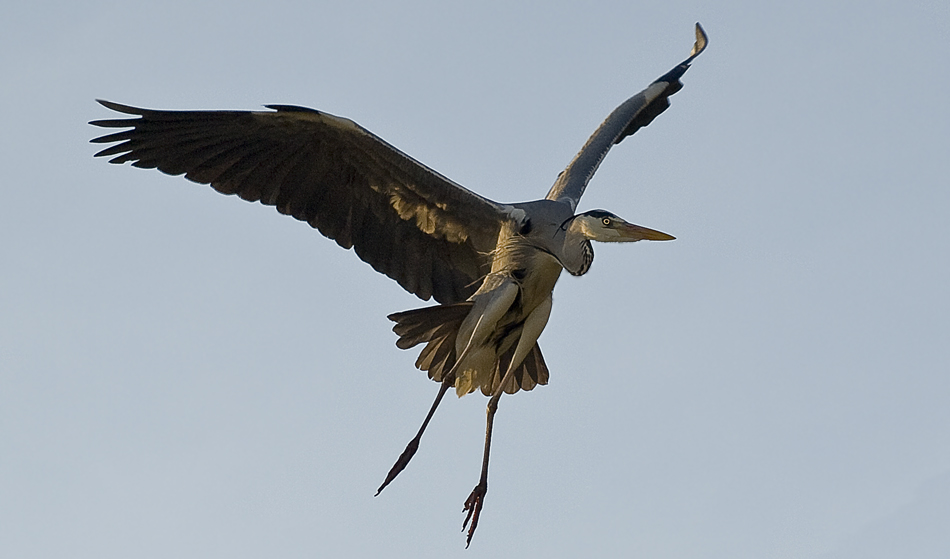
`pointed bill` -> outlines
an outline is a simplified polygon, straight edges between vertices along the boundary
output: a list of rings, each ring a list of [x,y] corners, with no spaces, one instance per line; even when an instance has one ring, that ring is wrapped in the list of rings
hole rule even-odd
[[[644,240],[661,241],[674,240],[675,237],[659,231],[633,224],[626,224],[619,229],[622,239],[628,241],[635,241]]]

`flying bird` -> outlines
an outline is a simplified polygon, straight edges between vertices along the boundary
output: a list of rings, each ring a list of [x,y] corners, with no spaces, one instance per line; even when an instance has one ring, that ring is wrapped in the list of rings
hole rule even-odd
[[[471,543],[488,490],[488,469],[493,422],[501,396],[548,383],[549,373],[537,341],[551,312],[553,290],[562,270],[579,277],[589,270],[594,256],[591,241],[622,242],[673,240],[671,235],[630,223],[604,209],[575,213],[585,188],[611,147],[645,126],[669,107],[669,97],[684,87],[679,80],[707,44],[707,36],[698,22],[691,56],[615,109],[591,136],[541,201],[503,204],[478,195],[411,158],[351,120],[298,106],[268,105],[269,111],[168,111],[143,109],[100,100],[103,107],[135,117],[95,121],[91,125],[122,130],[92,139],[92,143],[114,144],[96,153],[116,164],[126,163],[177,175],[249,201],[258,201],[309,224],[423,300],[435,299],[437,305],[390,314],[401,350],[424,344],[415,365],[441,386],[426,418],[377,491],[377,496],[408,464],[445,393],[453,387],[459,397],[479,390],[488,398],[486,431],[480,479],[464,503],[466,547]]]

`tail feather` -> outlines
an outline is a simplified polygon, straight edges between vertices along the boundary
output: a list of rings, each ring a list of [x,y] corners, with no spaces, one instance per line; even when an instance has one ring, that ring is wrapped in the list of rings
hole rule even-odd
[[[395,344],[402,349],[409,349],[421,343],[426,342],[415,363],[416,367],[427,372],[432,380],[441,382],[454,365],[457,357],[455,348],[458,331],[473,305],[469,300],[458,304],[432,306],[391,314],[388,318],[396,323],[392,330],[400,337]],[[511,394],[521,390],[532,390],[535,386],[548,384],[549,373],[539,347],[536,343],[504,388],[505,392]],[[502,354],[495,366],[490,382],[483,382],[480,387],[483,393],[490,396],[497,388],[513,357],[516,345],[512,344],[510,348]]]
[[[430,378],[438,382],[442,382],[445,376],[452,368],[456,361],[456,352],[455,345],[456,331],[446,337],[436,350],[432,365],[426,370]]]
[[[447,323],[438,325],[428,329],[418,328],[414,328],[404,334],[400,334],[401,337],[397,340],[396,345],[401,349],[409,349],[423,342],[442,337],[459,328],[456,325],[453,329],[454,321]]]
[[[452,337],[448,335],[432,339],[422,350],[415,364],[418,369],[422,370],[429,371],[433,368],[433,364],[440,364],[446,361],[447,356],[454,350],[454,339],[449,339]]]
[[[439,305],[409,310],[389,315],[388,318],[396,323],[392,330],[400,337],[395,344],[401,349],[408,349],[427,341],[416,362],[416,368],[427,371],[429,377],[439,383],[455,362],[455,339],[462,322],[473,306],[472,301],[449,305]]]
[[[543,358],[539,345],[536,343],[509,380],[504,386],[504,391],[510,395],[520,390],[530,391],[538,385],[547,385],[549,378],[549,372]],[[509,365],[514,352],[514,347],[502,356],[497,363],[493,373],[491,383],[486,383],[481,386],[482,392],[487,396],[491,396],[498,386]]]
[[[456,321],[461,322],[472,308],[473,303],[468,301],[450,305],[438,305],[409,310],[391,314],[386,318],[397,323],[393,328],[394,332],[401,337],[415,337],[438,326]]]
[[[533,349],[525,359],[524,364],[526,368],[527,377],[532,380],[535,384],[527,388],[522,384],[523,389],[530,390],[536,385],[544,385],[548,384],[549,376],[549,372],[538,344],[536,343]]]

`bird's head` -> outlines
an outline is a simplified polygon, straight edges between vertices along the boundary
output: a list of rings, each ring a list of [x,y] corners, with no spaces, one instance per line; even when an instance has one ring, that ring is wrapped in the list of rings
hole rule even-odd
[[[629,223],[613,213],[603,210],[592,210],[575,216],[569,225],[569,229],[582,235],[587,239],[602,242],[633,242],[643,240],[672,240],[676,237],[655,230]]]

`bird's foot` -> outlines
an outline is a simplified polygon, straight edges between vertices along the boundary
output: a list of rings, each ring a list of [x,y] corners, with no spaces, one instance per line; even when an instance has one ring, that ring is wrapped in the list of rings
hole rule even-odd
[[[482,480],[473,490],[467,499],[463,508],[463,512],[468,512],[463,524],[462,530],[464,531],[471,521],[466,540],[466,549],[470,544],[477,526],[481,510],[483,506],[485,497],[487,493],[487,480]]]
[[[374,496],[378,496],[384,488],[394,480],[405,468],[418,449],[419,445],[419,438],[417,437],[410,441],[406,448],[399,457],[396,462],[387,475],[386,478],[379,488]]]

